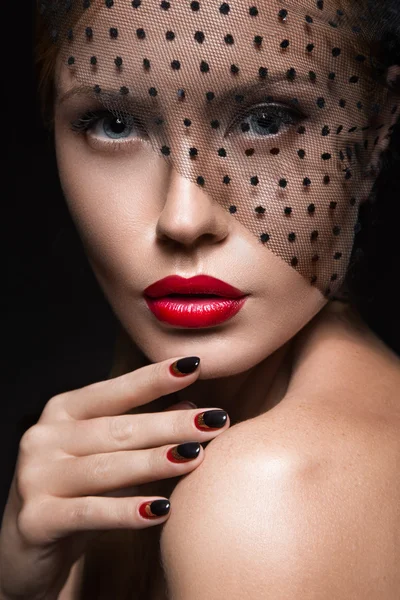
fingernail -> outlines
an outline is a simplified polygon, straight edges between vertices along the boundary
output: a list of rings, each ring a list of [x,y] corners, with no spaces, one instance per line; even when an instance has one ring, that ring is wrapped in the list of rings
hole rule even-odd
[[[188,460],[192,460],[198,457],[200,452],[200,444],[197,442],[187,442],[189,443],[184,443],[169,449],[167,453],[167,457],[171,462],[178,463],[185,462]]]
[[[180,359],[176,361],[170,366],[170,371],[173,376],[181,377],[192,373],[196,370],[200,363],[200,358],[195,356],[191,356],[193,357],[188,357]]]
[[[198,414],[195,418],[195,423],[196,427],[202,431],[208,431],[211,429],[217,429],[221,428],[226,424],[228,415],[225,411],[221,410],[211,410]]]
[[[146,502],[140,505],[139,510],[140,515],[146,519],[157,518],[164,516],[169,513],[170,507],[170,501],[163,499],[150,502]]]

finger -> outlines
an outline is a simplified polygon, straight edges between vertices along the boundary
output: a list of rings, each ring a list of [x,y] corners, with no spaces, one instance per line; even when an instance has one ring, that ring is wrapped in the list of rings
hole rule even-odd
[[[176,357],[161,362],[145,366],[141,368],[113,379],[94,383],[74,391],[64,393],[56,397],[55,402],[50,401],[43,411],[41,419],[42,422],[51,421],[92,419],[98,417],[119,415],[127,412],[134,407],[143,405],[163,396],[169,395],[186,387],[196,380],[200,371],[200,365],[194,372],[182,377],[174,375],[170,366],[182,357]]]
[[[96,531],[122,529],[140,529],[159,524],[167,520],[170,513],[170,504],[167,498],[141,496],[116,498],[108,498],[93,496],[88,496],[81,498],[52,498],[47,501],[41,501],[40,507],[33,506],[21,513],[19,521],[19,530],[24,539],[31,545],[36,546],[52,544],[69,535],[81,531]],[[152,515],[151,507],[152,502],[162,500],[162,506],[153,505],[153,509],[161,513],[160,507],[168,510],[163,516]],[[46,513],[45,523],[37,516]]]
[[[48,453],[48,448],[56,446],[62,453],[74,457],[80,457],[97,454],[153,448],[157,448],[172,443],[182,443],[188,440],[203,442],[208,441],[230,426],[229,416],[222,417],[222,427],[217,427],[215,423],[206,430],[197,428],[198,417],[202,414],[217,410],[223,412],[219,409],[171,409],[159,413],[146,413],[108,417],[58,424],[57,428],[53,428],[44,445],[45,434],[38,435],[38,440],[44,454]]]
[[[175,444],[155,449],[92,455],[75,458],[64,458],[54,462],[52,468],[47,469],[44,476],[46,481],[40,482],[42,489],[49,495],[61,497],[71,497],[95,495],[127,487],[179,476],[188,473],[198,466],[203,459],[204,451],[200,444],[197,457],[191,460],[185,459],[180,462],[172,462],[167,457],[168,450],[174,448]]]
[[[192,402],[187,401],[183,401],[169,407],[162,412],[167,412],[171,410],[179,410],[192,409],[196,409],[197,405]]]

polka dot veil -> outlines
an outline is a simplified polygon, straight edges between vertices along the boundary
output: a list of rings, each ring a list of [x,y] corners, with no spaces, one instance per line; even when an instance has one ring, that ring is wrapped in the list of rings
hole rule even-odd
[[[265,249],[273,252],[327,297],[333,296],[344,281],[357,229],[360,203],[367,199],[379,171],[379,159],[399,113],[391,92],[395,85],[379,58],[379,14],[373,18],[364,9],[362,0],[233,1],[206,0],[46,0],[40,3],[69,82],[67,94],[84,94],[91,97],[103,108],[102,135],[115,140],[137,135],[176,170],[200,188],[251,232]]]

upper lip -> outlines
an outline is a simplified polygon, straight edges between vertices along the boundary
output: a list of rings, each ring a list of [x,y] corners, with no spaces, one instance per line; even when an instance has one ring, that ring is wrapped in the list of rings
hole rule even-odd
[[[207,275],[200,275],[190,278],[185,278],[176,275],[172,275],[164,278],[156,282],[149,286],[144,290],[144,294],[152,298],[157,298],[166,296],[172,294],[203,294],[216,295],[227,298],[239,298],[245,295],[243,292],[223,281]]]

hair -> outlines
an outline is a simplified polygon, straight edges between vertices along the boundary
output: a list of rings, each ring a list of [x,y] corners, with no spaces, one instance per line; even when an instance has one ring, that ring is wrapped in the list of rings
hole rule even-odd
[[[360,232],[356,235],[344,285],[349,303],[358,310],[364,320],[400,355],[400,323],[397,318],[397,298],[393,291],[393,283],[396,277],[400,260],[399,244],[397,243],[400,214],[398,199],[400,195],[400,116],[392,130],[389,147],[382,153],[379,173],[368,200],[361,204],[359,214]],[[358,5],[372,23],[378,20],[379,34],[374,50],[381,65],[386,69],[394,65],[400,65],[400,5],[398,0],[385,0],[384,6],[379,6],[379,20],[377,14],[377,5],[375,0],[350,0]],[[398,75],[393,85],[398,93],[400,83],[400,78]]]

